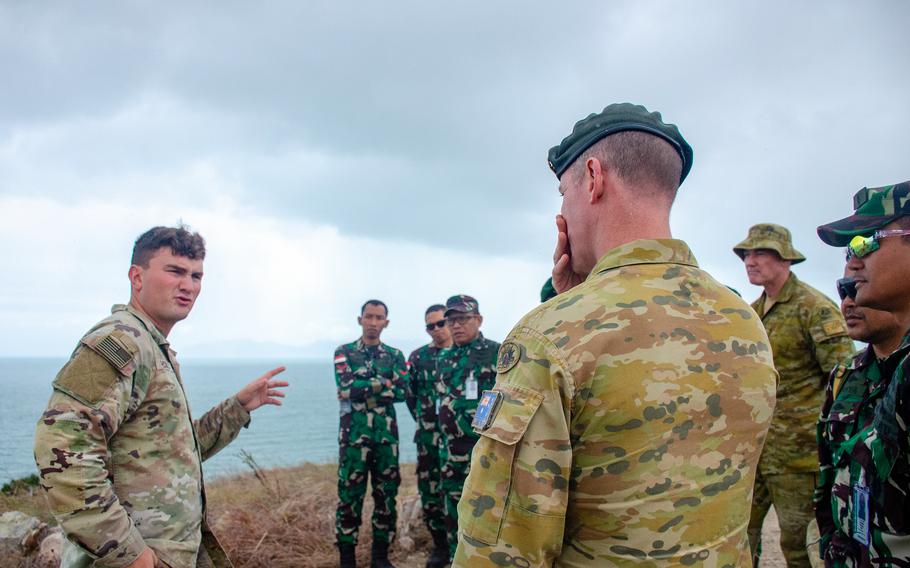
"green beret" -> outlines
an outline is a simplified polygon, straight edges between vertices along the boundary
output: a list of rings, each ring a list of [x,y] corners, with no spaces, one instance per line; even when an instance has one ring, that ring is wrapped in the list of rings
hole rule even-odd
[[[663,122],[660,112],[649,112],[644,106],[627,103],[619,103],[607,106],[602,112],[590,115],[576,123],[571,134],[558,145],[549,150],[548,159],[549,166],[559,178],[583,152],[595,143],[609,135],[624,131],[642,131],[661,137],[673,146],[679,154],[682,161],[680,184],[685,180],[692,166],[693,152],[691,147],[685,140],[675,125]]]

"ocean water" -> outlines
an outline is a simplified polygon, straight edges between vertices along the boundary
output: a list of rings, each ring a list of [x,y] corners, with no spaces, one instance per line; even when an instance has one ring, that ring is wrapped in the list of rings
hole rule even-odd
[[[240,457],[241,450],[249,452],[258,464],[264,467],[292,465],[302,462],[336,462],[338,455],[337,433],[339,409],[336,397],[331,357],[324,361],[214,361],[192,360],[181,361],[181,371],[193,416],[199,417],[215,404],[235,393],[251,380],[282,363],[288,368],[281,376],[290,382],[282,407],[266,406],[253,412],[251,424],[230,445],[203,464],[206,478],[249,470]],[[33,437],[35,425],[51,395],[51,383],[59,368],[65,363],[64,359],[0,359],[0,457],[0,483],[36,473],[33,457]],[[405,405],[396,403],[402,462],[417,460],[413,440],[415,425]]]

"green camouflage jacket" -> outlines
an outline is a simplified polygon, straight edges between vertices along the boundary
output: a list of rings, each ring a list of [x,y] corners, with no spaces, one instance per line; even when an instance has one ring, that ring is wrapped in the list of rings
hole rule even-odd
[[[613,249],[602,257],[584,282],[532,310],[514,327],[500,349],[494,393],[486,395],[480,410],[479,441],[474,448],[470,471],[459,506],[459,544],[453,567],[526,566],[751,566],[746,530],[750,512],[750,498],[762,446],[773,412],[776,377],[766,333],[756,315],[740,298],[700,269],[684,241],[664,239],[634,241]]]
[[[63,566],[89,566],[119,568],[134,562],[147,544],[168,567],[194,567],[202,544],[217,566],[231,565],[205,525],[205,502],[201,462],[225,447],[251,419],[235,397],[227,400],[193,422],[174,353],[166,339],[149,319],[129,306],[115,305],[111,316],[97,324],[86,334],[53,383],[54,391],[37,427],[35,437],[35,457],[49,506],[70,541]]]
[[[439,372],[436,383],[436,387],[439,399],[438,423],[451,459],[468,458],[478,436],[470,426],[481,394],[485,390],[493,387],[496,375],[496,359],[500,344],[484,337],[480,332],[473,341],[464,345],[456,345],[446,350],[439,362]],[[472,379],[477,385],[474,392],[469,392],[469,383]]]
[[[439,429],[437,423],[436,404],[438,397],[436,390],[436,380],[438,372],[438,362],[441,354],[447,350],[435,347],[433,343],[429,343],[412,352],[408,360],[409,377],[406,387],[406,402],[411,415],[414,419],[417,427],[414,438],[414,442],[434,445],[439,433]]]
[[[407,378],[407,366],[401,351],[382,343],[376,346],[366,346],[359,340],[336,348],[334,361],[336,386],[340,405],[340,419],[339,442],[342,446],[374,443],[398,444],[398,430],[394,402],[404,402],[404,385]]]
[[[761,318],[769,336],[775,365],[780,377],[777,392],[777,405],[760,465],[761,472],[766,475],[790,473],[816,473],[818,467],[815,451],[815,425],[824,397],[824,384],[829,372],[839,363],[848,359],[855,351],[854,343],[846,336],[846,325],[837,305],[823,294],[800,280],[792,272],[773,306]],[[764,293],[751,305],[758,314],[763,314],[766,297]]]
[[[842,363],[832,370],[817,428],[820,477],[815,496],[817,521],[822,538],[821,549],[829,567],[871,566],[910,566],[910,437],[907,426],[910,422],[910,335],[897,351],[882,361],[877,360],[871,348],[862,351],[849,363]]]

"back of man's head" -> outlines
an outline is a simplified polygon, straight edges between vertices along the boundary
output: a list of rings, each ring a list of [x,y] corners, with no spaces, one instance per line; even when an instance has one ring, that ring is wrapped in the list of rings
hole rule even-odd
[[[679,184],[683,163],[676,149],[662,138],[643,131],[623,131],[611,135],[597,142],[587,149],[570,167],[574,176],[581,175],[585,164],[588,158],[596,158],[640,197],[666,199],[671,203],[675,197]]]
[[[160,226],[154,227],[145,232],[137,238],[132,253],[131,264],[147,268],[150,260],[159,249],[168,247],[175,256],[186,257],[193,260],[204,260],[205,254],[205,240],[196,232],[192,232],[185,224],[175,227],[168,227]]]

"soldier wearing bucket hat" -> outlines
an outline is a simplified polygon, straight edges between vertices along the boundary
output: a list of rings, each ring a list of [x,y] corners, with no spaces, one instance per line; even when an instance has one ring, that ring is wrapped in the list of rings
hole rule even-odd
[[[847,248],[847,271],[854,279],[855,305],[889,312],[896,318],[898,333],[903,335],[896,350],[876,348],[874,355],[841,367],[832,375],[828,390],[828,400],[819,420],[819,460],[822,465],[816,500],[816,515],[821,535],[820,549],[826,566],[909,566],[910,561],[910,387],[910,288],[906,285],[910,278],[910,181],[877,188],[863,188],[854,197],[854,215],[818,227],[818,235],[828,245]]]
[[[734,246],[733,252],[743,260],[750,283],[763,287],[763,293],[751,306],[761,317],[770,338],[775,365],[780,375],[777,394],[777,404],[759,465],[749,525],[750,546],[756,564],[759,556],[762,524],[771,504],[776,508],[781,527],[781,546],[789,566],[810,566],[805,546],[807,526],[814,516],[812,501],[817,467],[815,447],[815,423],[824,398],[824,384],[830,370],[854,352],[852,341],[847,337],[844,319],[835,303],[817,290],[799,280],[789,267],[805,260],[805,256],[794,248],[789,230],[779,225],[764,223],[751,227],[746,239]]]

